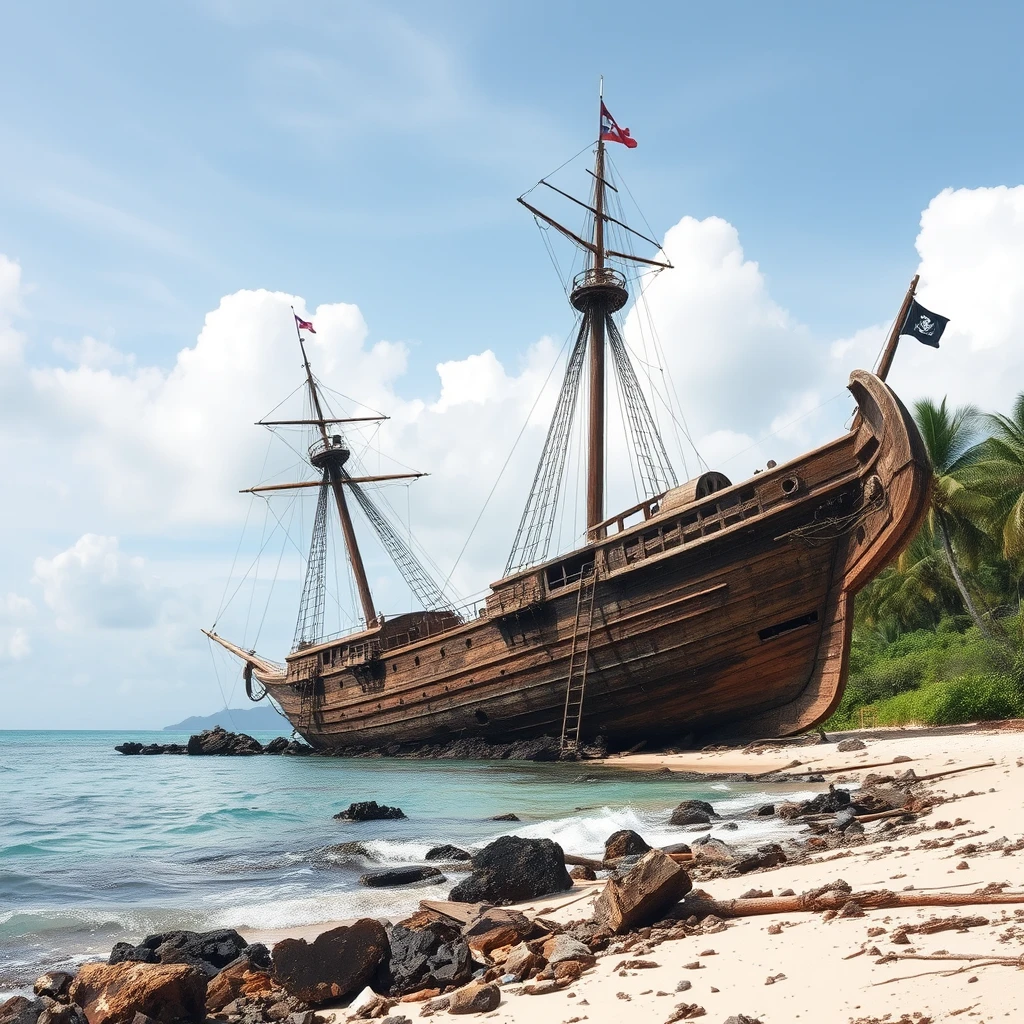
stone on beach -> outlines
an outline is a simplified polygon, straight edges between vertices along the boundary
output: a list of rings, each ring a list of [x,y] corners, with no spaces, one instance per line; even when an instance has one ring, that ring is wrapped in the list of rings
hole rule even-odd
[[[779,844],[770,843],[757,847],[757,852],[742,859],[734,865],[734,869],[741,874],[762,868],[774,867],[786,862],[786,855]]]
[[[68,998],[68,990],[75,976],[65,971],[56,970],[45,973],[35,980],[32,991],[38,996],[44,996],[59,1002],[66,1002]]]
[[[90,1024],[132,1024],[136,1014],[140,1013],[162,1024],[173,1024],[184,1021],[203,1021],[206,1015],[205,1002],[208,978],[203,970],[186,963],[154,964],[127,961],[115,964],[87,963],[81,967],[69,991],[70,998],[82,1008]]]
[[[393,996],[402,996],[425,988],[440,989],[453,985],[465,984],[471,980],[474,968],[469,947],[457,926],[429,912],[421,912],[395,925],[390,932],[390,960],[388,965],[389,993]]]
[[[614,934],[651,924],[662,916],[691,890],[692,884],[688,873],[661,850],[650,850],[624,877],[608,881],[594,905],[594,918],[599,927]]]
[[[211,976],[237,958],[249,948],[245,939],[234,929],[219,929],[206,932],[178,930],[147,936],[137,947],[123,942],[116,943],[107,961],[109,965],[125,962],[176,964],[188,964],[202,969],[207,975]]]
[[[24,996],[17,995],[8,999],[0,1005],[0,1024],[36,1024],[37,1019],[45,1008],[45,1004],[39,998],[31,999]]]
[[[720,840],[706,836],[694,841],[692,845],[692,852],[694,856],[694,862],[698,864],[716,864],[721,865],[730,864],[736,860],[736,855],[732,848]]]
[[[333,815],[335,819],[355,821],[388,820],[403,819],[407,817],[400,808],[381,805],[372,800],[352,803],[348,808]]]
[[[54,1003],[43,1010],[37,1019],[35,1024],[88,1024],[88,1019],[81,1007],[76,1004],[70,1004]]]
[[[502,836],[486,846],[473,857],[473,873],[453,888],[448,898],[456,902],[503,904],[516,903],[572,888],[572,881],[566,870],[562,847],[548,839],[528,839],[512,836]]]
[[[539,955],[533,952],[525,942],[522,942],[512,948],[504,962],[503,968],[506,973],[515,976],[518,980],[523,980],[542,965],[543,961]]]
[[[502,908],[491,907],[483,909],[482,913],[462,929],[462,934],[471,949],[484,955],[488,954],[495,949],[516,944],[530,935],[534,929],[533,923],[522,913]]]
[[[422,882],[441,883],[446,881],[446,877],[437,868],[426,866],[407,867],[384,869],[363,874],[359,878],[359,884],[369,887],[388,887],[399,886]]]
[[[866,744],[860,738],[849,738],[843,740],[838,743],[837,748],[838,752],[847,752],[858,751],[866,749]]]
[[[501,995],[498,986],[491,984],[473,984],[457,990],[450,995],[448,1006],[449,1013],[456,1014],[479,1013],[489,1012],[495,1010],[501,1002]]]
[[[244,997],[257,997],[269,995],[276,987],[270,974],[255,967],[247,957],[241,957],[222,970],[208,982],[206,997],[206,1008],[209,1013],[219,1012],[233,1000]]]
[[[615,832],[605,842],[604,861],[613,861],[628,856],[641,855],[647,852],[651,847],[639,834],[634,831],[626,829]]]
[[[289,994],[313,1005],[319,1005],[360,990],[367,984],[389,952],[389,944],[387,934],[382,924],[374,919],[363,918],[351,925],[335,928],[321,934],[311,944],[302,939],[284,939],[275,945],[273,951],[274,977]]]
[[[574,880],[580,880],[593,881],[597,879],[596,871],[591,867],[584,865],[578,865],[571,868],[569,872],[570,878]]]
[[[554,936],[547,940],[542,948],[543,957],[552,965],[567,961],[576,961],[586,966],[591,966],[596,962],[596,958],[587,945],[572,936],[563,933]]]

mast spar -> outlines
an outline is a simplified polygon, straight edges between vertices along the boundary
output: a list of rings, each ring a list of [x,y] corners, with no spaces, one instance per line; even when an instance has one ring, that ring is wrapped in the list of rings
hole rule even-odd
[[[605,328],[606,311],[594,309],[590,319],[589,408],[587,492],[586,508],[588,540],[596,540],[603,536],[605,528],[598,526],[604,520],[605,416]],[[595,167],[595,199],[594,234],[592,258],[592,276],[595,284],[602,279],[605,266],[604,233],[605,179],[605,159],[602,118],[599,111],[599,128]],[[599,108],[603,101],[603,77],[599,91]]]

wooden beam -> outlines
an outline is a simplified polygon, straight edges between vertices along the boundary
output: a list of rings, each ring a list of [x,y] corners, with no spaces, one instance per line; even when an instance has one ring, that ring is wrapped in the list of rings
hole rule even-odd
[[[245,489],[241,489],[238,493],[257,493],[319,487],[323,484],[323,480],[313,480],[278,484],[260,485]],[[346,484],[361,484],[406,479],[416,479],[428,475],[427,473],[407,473],[360,477],[339,477],[340,482]]]
[[[595,253],[596,250],[593,244],[583,239],[579,236],[550,217],[528,203],[520,196],[517,201],[528,209],[533,214],[591,253]]]
[[[273,426],[298,425],[315,425],[319,426],[330,424],[378,421],[389,420],[388,416],[379,415],[375,416],[340,418],[310,419],[304,419],[269,421],[262,420],[256,421],[255,425]]]

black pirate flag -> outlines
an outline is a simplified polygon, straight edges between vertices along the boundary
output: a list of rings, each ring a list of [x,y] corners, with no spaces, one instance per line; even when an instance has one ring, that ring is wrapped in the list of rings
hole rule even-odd
[[[948,318],[933,313],[926,309],[915,300],[912,300],[907,316],[899,334],[913,336],[923,343],[932,347],[938,348],[940,339],[949,321]]]

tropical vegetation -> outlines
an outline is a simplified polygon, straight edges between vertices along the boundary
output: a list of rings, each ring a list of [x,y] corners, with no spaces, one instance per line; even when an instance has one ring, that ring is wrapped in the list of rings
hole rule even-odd
[[[950,407],[947,402],[918,401],[913,412],[933,466],[933,490],[928,514],[913,542],[857,597],[849,682],[841,703],[825,727],[837,729],[866,725],[939,724],[1024,716],[1024,392],[1020,393],[1009,413],[983,413],[971,406]]]

